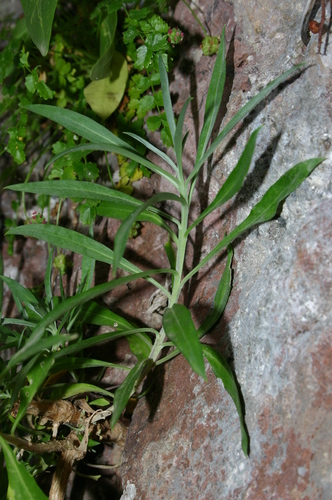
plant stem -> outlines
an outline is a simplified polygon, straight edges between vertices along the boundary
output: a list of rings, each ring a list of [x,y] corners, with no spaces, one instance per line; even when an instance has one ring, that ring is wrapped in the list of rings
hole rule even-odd
[[[200,26],[204,33],[205,38],[206,37],[208,36],[207,32],[200,21],[197,16],[194,12],[193,10],[188,3],[184,0],[182,0],[183,2],[188,8],[191,12],[193,16],[196,20]]]
[[[171,308],[178,300],[182,289],[181,285],[185,256],[187,240],[186,233],[188,222],[189,212],[189,208],[188,204],[186,204],[181,206],[181,224],[179,228],[178,241],[177,255],[176,262],[176,270],[178,274],[174,278],[174,280],[171,298],[169,305]]]
[[[177,274],[174,278],[171,297],[168,307],[171,307],[178,302],[182,289],[182,277],[185,258],[187,242],[187,238],[186,233],[188,224],[189,212],[189,203],[181,205],[181,222],[179,227],[178,242],[176,265]],[[158,358],[162,349],[163,349],[166,335],[162,327],[160,332],[160,336],[156,338],[155,342],[150,354],[150,357],[155,363]],[[184,181],[180,187],[183,196],[184,186]]]

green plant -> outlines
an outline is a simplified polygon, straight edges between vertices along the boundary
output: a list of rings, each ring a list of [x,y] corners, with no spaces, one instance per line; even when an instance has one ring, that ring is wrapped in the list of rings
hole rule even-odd
[[[71,308],[59,323],[55,320],[47,326],[39,342],[27,345],[33,333],[41,324],[44,318],[53,312],[59,304],[65,305],[67,301],[62,284],[61,274],[67,270],[63,254],[54,255],[51,251],[45,275],[44,296],[36,295],[10,278],[2,276],[1,285],[1,300],[4,281],[10,289],[21,318],[5,318],[1,320],[0,331],[0,348],[5,354],[9,348],[18,352],[24,352],[20,369],[15,362],[12,368],[10,358],[7,364],[0,358],[1,369],[6,368],[1,384],[0,397],[1,446],[5,456],[8,474],[0,486],[0,498],[4,497],[7,489],[15,496],[23,495],[24,490],[31,489],[31,498],[46,498],[36,485],[30,488],[31,479],[50,467],[56,466],[61,479],[55,473],[52,488],[65,491],[66,485],[62,469],[70,473],[73,460],[80,460],[88,449],[98,445],[94,438],[88,438],[87,430],[98,425],[100,412],[94,410],[93,406],[102,409],[114,395],[97,384],[92,384],[88,373],[91,368],[102,370],[116,365],[80,355],[82,351],[80,344],[83,340],[84,326],[86,322],[98,325],[107,324],[111,327],[117,322],[118,332],[132,328],[128,322],[92,301],[83,310],[81,306]],[[76,298],[91,286],[93,266],[91,259],[84,258],[82,264],[82,282],[77,291]],[[96,437],[99,431],[99,443],[110,439],[116,442],[121,438],[123,431],[109,434],[109,425],[105,430],[99,428],[92,432]],[[5,440],[23,451],[18,462],[11,454],[9,449],[3,444]],[[60,276],[61,297],[53,296],[53,281],[58,272]],[[68,399],[84,393],[88,395],[82,407],[73,404]],[[63,357],[62,350],[70,340],[71,355]],[[67,381],[61,382],[62,373],[67,373]],[[29,442],[23,438],[28,433],[32,436]],[[116,369],[129,370],[117,364]],[[76,429],[67,434],[69,428]],[[44,223],[36,221],[35,225]],[[108,437],[104,436],[108,430]]]
[[[171,63],[172,46],[181,41],[182,35],[177,36],[167,23],[149,7],[127,9],[122,1],[103,0],[93,7],[88,1],[68,3],[55,0],[45,9],[44,2],[25,0],[22,3],[25,15],[12,28],[12,23],[5,23],[0,35],[6,45],[0,54],[0,81],[3,85],[0,107],[1,123],[0,130],[1,154],[8,152],[16,165],[22,164],[38,144],[39,154],[32,163],[26,181],[30,178],[39,159],[49,151],[51,146],[54,154],[77,143],[77,138],[67,130],[60,127],[54,122],[43,123],[43,128],[38,117],[31,120],[23,106],[44,102],[48,100],[60,107],[65,107],[98,119],[105,120],[114,115],[110,125],[118,135],[129,130],[146,138],[143,126],[145,120],[150,131],[161,128],[161,138],[169,145],[170,137],[166,117],[162,110],[159,73],[157,61],[158,55],[162,55],[166,65]],[[42,178],[63,179],[95,180],[101,175],[96,162],[89,162],[85,155],[75,153],[54,163],[51,170],[46,172]],[[117,188],[129,193],[133,191],[132,182],[150,174],[149,170],[136,162],[119,157],[119,167],[120,179]],[[11,168],[2,173],[0,181],[2,185],[8,184],[15,175],[16,167]],[[147,113],[157,109],[157,114],[146,118]],[[141,144],[139,148],[141,154],[145,154],[145,147]],[[109,174],[113,183],[111,170],[107,169]]]
[[[270,188],[244,221],[221,240],[195,267],[184,274],[184,268],[188,238],[192,230],[209,214],[232,198],[241,188],[250,166],[259,129],[253,132],[237,164],[210,205],[189,225],[189,209],[200,169],[223,139],[253,108],[299,68],[293,68],[272,82],[246,104],[228,123],[209,146],[210,140],[222,99],[226,73],[225,40],[223,32],[205,104],[205,113],[194,165],[189,175],[185,174],[182,161],[186,138],[183,132],[185,115],[190,99],[184,105],[176,122],[173,112],[167,73],[162,57],[158,60],[164,108],[172,140],[175,161],[168,155],[137,135],[129,134],[168,163],[170,172],[149,161],[134,148],[88,117],[78,116],[75,112],[45,105],[28,105],[27,109],[56,122],[88,142],[60,152],[49,163],[56,161],[67,154],[92,151],[111,151],[137,162],[168,181],[176,193],[164,192],[156,194],[144,203],[120,192],[95,183],[67,180],[37,182],[10,186],[16,192],[27,192],[93,202],[97,214],[123,220],[116,235],[113,250],[93,239],[93,223],[88,237],[62,227],[46,224],[29,224],[11,229],[8,233],[41,239],[52,245],[83,255],[82,282],[74,297],[53,298],[50,274],[52,258],[51,251],[45,281],[45,299],[36,299],[34,295],[7,278],[2,278],[10,287],[23,320],[3,320],[1,327],[2,340],[6,348],[13,347],[17,350],[7,362],[3,361],[0,376],[3,398],[1,410],[2,418],[7,418],[20,393],[20,402],[16,418],[10,417],[12,424],[10,432],[2,435],[7,441],[22,447],[15,435],[29,405],[37,396],[48,397],[46,381],[49,374],[61,369],[83,370],[83,376],[91,361],[77,354],[102,341],[125,337],[138,362],[113,394],[101,392],[109,402],[108,407],[97,414],[103,418],[111,417],[111,427],[115,427],[130,397],[137,391],[149,372],[181,353],[195,372],[206,380],[204,357],[232,397],[239,415],[243,453],[249,454],[249,442],[239,390],[227,361],[221,354],[201,341],[206,333],[218,322],[227,304],[232,282],[232,242],[247,230],[274,217],[281,201],[294,191],[324,158],[312,158],[296,165],[287,172]],[[139,328],[93,302],[96,298],[122,284],[130,282],[142,278],[154,285],[167,301],[160,331],[147,327]],[[188,309],[179,302],[185,284],[214,257],[227,249],[227,261],[214,300],[213,310],[197,329]],[[170,264],[169,268],[143,271],[123,257],[129,234],[135,221],[148,221],[158,225],[166,231],[168,238],[165,249]],[[88,392],[100,394],[101,390],[96,384],[92,389],[75,381],[53,389],[58,400]],[[113,268],[114,280],[90,288],[96,260],[110,264]],[[87,323],[110,326],[110,332],[98,336],[83,338],[80,327]],[[171,201],[179,206],[179,219],[154,206],[162,201]],[[79,450],[84,454],[87,447],[86,427],[76,430],[85,444]],[[20,335],[8,329],[7,324],[15,322],[25,328]],[[170,287],[155,280],[156,274],[171,277]],[[126,276],[116,277],[118,268],[125,272]]]
[[[203,55],[208,56],[210,56],[217,53],[220,43],[220,37],[208,35],[208,34],[202,23],[201,23],[199,19],[196,15],[194,11],[186,0],[182,0],[183,3],[187,6],[191,13],[194,18],[201,28],[204,34],[204,37],[202,41],[202,49]]]

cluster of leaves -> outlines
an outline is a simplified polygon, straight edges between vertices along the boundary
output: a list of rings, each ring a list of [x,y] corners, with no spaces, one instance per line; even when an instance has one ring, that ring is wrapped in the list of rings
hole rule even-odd
[[[100,117],[103,121],[114,114],[113,127],[118,135],[130,130],[146,138],[143,126],[145,120],[150,131],[161,129],[161,138],[167,146],[171,144],[169,129],[162,105],[160,86],[160,79],[157,60],[160,54],[168,68],[171,62],[171,55],[174,45],[181,42],[182,36],[178,29],[173,29],[153,10],[157,7],[160,11],[165,7],[164,2],[145,2],[146,6],[141,9],[133,3],[128,11],[122,1],[102,0],[94,8],[87,1],[67,6],[66,2],[52,0],[46,8],[42,1],[22,0],[25,18],[5,24],[0,36],[6,45],[0,54],[0,81],[3,85],[3,98],[0,104],[1,125],[0,130],[0,143],[4,145],[1,153],[8,152],[16,164],[22,164],[26,159],[27,151],[33,151],[37,142],[41,157],[50,148],[49,135],[58,136],[58,143],[52,147],[55,155],[63,145],[71,146],[74,135],[50,122],[46,122],[39,118],[30,119],[23,106],[49,101],[61,107],[66,107],[95,118]],[[48,173],[48,179],[82,179],[82,175],[91,180],[96,180],[99,176],[96,163],[90,164],[85,157],[68,153],[66,157],[66,165],[55,163]],[[129,193],[133,192],[132,183],[144,176],[150,176],[148,169],[131,160],[120,158],[119,170],[120,178],[117,188]],[[2,185],[14,176],[15,168],[3,172],[0,181]],[[145,146],[140,144],[140,153],[145,154]],[[145,118],[151,111],[155,115]],[[96,115],[86,107],[87,103]],[[99,42],[99,50],[95,50]]]
[[[5,498],[7,489],[13,491],[13,497],[25,491],[30,483],[34,498],[46,498],[30,478],[30,474],[34,477],[47,469],[56,465],[58,460],[51,442],[56,422],[41,413],[31,412],[31,405],[35,400],[45,405],[75,397],[85,392],[90,405],[98,409],[110,405],[114,394],[92,383],[88,373],[91,368],[103,370],[108,367],[114,367],[114,364],[84,357],[82,353],[85,348],[94,345],[100,341],[97,336],[88,340],[88,344],[83,338],[86,323],[112,327],[116,322],[118,326],[116,336],[124,330],[132,329],[131,325],[120,317],[99,305],[92,300],[88,301],[83,309],[79,299],[90,288],[93,276],[94,260],[87,258],[83,258],[82,271],[82,282],[73,298],[78,300],[76,306],[67,308],[68,300],[63,289],[61,276],[67,266],[64,254],[59,254],[55,256],[50,252],[45,278],[44,295],[40,297],[10,278],[2,276],[1,283],[1,293],[4,282],[10,288],[21,318],[6,318],[1,320],[0,333],[0,349],[4,355],[0,359],[1,379],[0,402],[1,447],[6,459],[9,482],[1,469],[0,497]],[[64,421],[57,430],[56,437],[60,443],[67,439],[71,422]],[[54,276],[60,274],[61,297],[53,295]],[[12,453],[5,440],[24,450],[18,461]],[[59,307],[63,309],[63,320],[58,323],[55,312]],[[76,425],[77,438],[82,439],[84,432],[82,425]],[[39,219],[36,214],[33,220],[36,227],[42,225],[44,221]],[[95,446],[96,442],[87,442],[85,447]],[[29,444],[21,438],[30,435]],[[112,338],[115,334],[105,334],[105,339]],[[14,360],[8,354],[15,351]],[[116,365],[116,368],[125,370],[128,368]],[[54,320],[48,321],[53,314]]]
[[[150,111],[156,111],[155,116],[150,116],[146,122],[149,130],[154,131],[161,128],[161,138],[166,146],[172,146],[172,139],[165,113],[161,112],[163,105],[161,90],[156,91],[155,88],[160,86],[160,77],[158,61],[161,57],[168,71],[172,60],[170,52],[175,45],[181,43],[183,35],[177,28],[172,28],[160,17],[147,8],[143,8],[139,10],[131,10],[125,21],[123,37],[129,56],[133,62],[133,67],[136,71],[130,79],[128,92],[129,100],[127,105],[129,118],[137,117],[139,119],[144,118]],[[137,39],[140,43],[137,49]]]
[[[28,405],[36,398],[73,398],[88,394],[103,395],[108,402],[104,415],[111,416],[111,427],[115,426],[131,396],[137,392],[146,375],[158,366],[181,353],[195,372],[206,379],[204,357],[231,396],[239,415],[243,452],[248,455],[249,444],[239,390],[227,361],[219,352],[202,342],[203,337],[219,320],[226,306],[231,288],[232,262],[233,251],[231,243],[249,229],[274,217],[280,204],[310,173],[324,159],[314,158],[294,166],[272,185],[244,221],[223,238],[192,270],[184,271],[187,242],[192,231],[213,211],[228,201],[241,189],[251,163],[259,129],[253,132],[237,164],[211,203],[190,226],[189,213],[197,179],[201,168],[227,134],[274,89],[292,75],[297,68],[291,69],[271,83],[247,103],[225,126],[209,147],[210,140],[222,99],[226,72],[225,41],[223,32],[206,100],[204,120],[200,135],[195,163],[191,171],[186,174],[183,164],[183,152],[186,137],[183,132],[185,115],[190,99],[185,103],[176,124],[173,112],[166,67],[161,53],[158,58],[163,104],[173,146],[174,160],[138,135],[129,132],[128,135],[161,157],[172,168],[169,172],[148,160],[134,147],[88,117],[78,116],[75,112],[46,105],[29,105],[27,109],[54,121],[84,139],[86,143],[71,148],[70,153],[93,151],[110,151],[143,165],[169,182],[173,192],[160,192],[144,203],[116,190],[82,180],[65,180],[36,182],[11,186],[11,190],[82,200],[94,200],[96,213],[122,221],[114,241],[114,250],[94,240],[92,223],[89,236],[58,226],[47,224],[29,224],[11,229],[10,234],[32,237],[83,256],[81,285],[74,297],[54,297],[51,284],[52,250],[49,258],[45,279],[45,297],[38,299],[30,292],[9,278],[1,277],[10,288],[22,319],[3,319],[0,332],[3,349],[15,349],[14,354],[8,360],[2,359],[0,376],[2,400],[0,415],[13,437],[19,432],[35,434],[23,424]],[[145,279],[166,297],[168,304],[163,316],[162,327],[159,331],[148,326],[139,328],[110,311],[97,305],[94,300],[118,286],[138,279]],[[125,336],[138,362],[113,394],[85,383],[85,372],[91,366],[104,366],[100,361],[85,358],[84,351],[97,343]],[[212,311],[197,329],[194,323],[190,311],[178,302],[185,284],[216,256],[227,248],[227,262],[216,293]],[[170,264],[169,268],[143,271],[123,257],[130,231],[137,221],[149,221],[164,229],[169,238],[164,248]],[[112,266],[114,280],[91,287],[96,259]],[[110,331],[101,335],[83,337],[82,328],[85,323],[108,326]],[[180,217],[174,217],[154,206],[167,200],[180,205]],[[74,378],[70,382],[53,385],[48,376],[67,369]],[[171,276],[171,289],[154,279],[156,275]],[[16,419],[11,416],[12,406],[19,399],[20,403]],[[24,330],[19,334],[7,325],[20,325]],[[118,268],[126,272],[124,277],[115,277]],[[6,433],[1,436],[12,444],[12,438]],[[69,152],[65,150],[58,153],[57,160]],[[8,447],[4,445],[3,452],[9,457]],[[168,354],[163,355],[165,346],[169,348]],[[10,483],[9,488],[14,489],[16,484]]]
[[[123,39],[128,48],[128,54],[131,58],[133,62],[133,67],[140,72],[134,74],[130,80],[128,93],[129,97],[128,107],[129,113],[129,118],[136,116],[140,119],[145,117],[147,113],[153,110],[157,110],[158,114],[147,119],[147,125],[150,131],[158,130],[162,124],[161,136],[165,145],[169,146],[173,145],[165,113],[159,112],[163,105],[161,90],[155,92],[154,88],[160,86],[160,76],[158,64],[158,57],[161,56],[168,69],[169,61],[168,53],[170,49],[169,35],[170,27],[161,17],[154,14],[146,8],[142,8],[144,9],[131,11],[128,16],[125,22],[125,28]],[[141,44],[137,49],[137,44],[133,42],[140,38]],[[146,77],[141,73],[144,69],[146,73]],[[153,93],[146,93],[151,89]]]
[[[86,82],[86,74],[85,62],[82,58],[57,30],[64,30],[65,20],[59,25],[55,24],[54,37],[51,42],[52,46],[47,58],[41,56],[32,41],[28,33],[26,19],[24,18],[17,21],[13,29],[11,21],[4,25],[1,34],[1,39],[8,42],[0,54],[0,80],[3,97],[0,104],[1,123],[0,138],[3,145],[2,154],[6,151],[12,156],[15,163],[20,164],[26,160],[26,147],[33,148],[36,142],[44,144],[40,147],[41,154],[47,150],[46,138],[50,131],[62,135],[59,127],[49,124],[42,124],[40,120],[29,120],[23,106],[48,101],[55,102],[58,106],[74,105],[79,111],[83,113],[83,89]],[[5,141],[8,133],[10,139]],[[2,184],[7,178],[2,178]]]

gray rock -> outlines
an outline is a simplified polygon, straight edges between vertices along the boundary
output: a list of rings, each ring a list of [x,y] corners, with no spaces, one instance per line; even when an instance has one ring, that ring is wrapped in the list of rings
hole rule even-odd
[[[153,393],[148,402],[141,400],[135,412],[128,436],[121,473],[124,483],[136,487],[136,499],[174,498],[280,499],[329,498],[332,484],[332,432],[330,423],[332,366],[331,334],[332,330],[332,299],[331,244],[332,238],[331,159],[331,44],[325,57],[317,54],[317,36],[313,35],[307,48],[303,46],[300,37],[302,14],[306,1],[239,0],[233,1],[200,2],[200,19],[204,17],[214,35],[219,35],[224,23],[230,49],[228,65],[232,89],[227,105],[226,123],[247,100],[274,78],[295,64],[303,61],[308,65],[301,75],[277,91],[236,131],[233,142],[228,138],[215,154],[214,168],[202,178],[201,199],[216,192],[236,163],[250,134],[256,127],[263,125],[257,145],[257,153],[243,190],[223,212],[226,218],[224,224],[217,221],[203,241],[203,251],[209,251],[215,244],[214,238],[241,222],[269,187],[286,171],[295,164],[311,157],[321,156],[327,158],[283,205],[278,218],[253,230],[235,246],[234,285],[223,319],[207,340],[232,355],[234,369],[244,397],[247,423],[251,441],[250,459],[246,459],[241,451],[238,419],[231,399],[210,371],[207,385],[192,373],[184,360],[178,357],[158,373],[162,389]],[[196,111],[191,107],[192,116],[202,120],[202,104],[214,62],[200,57],[199,47],[191,46],[190,56],[195,63],[196,83]],[[203,274],[192,301],[194,317],[201,321],[213,296],[221,268],[217,266]],[[182,105],[194,86],[192,76],[180,73],[170,87],[178,94],[178,106]],[[199,28],[181,2],[177,7],[175,17],[180,26],[197,34]],[[188,158],[192,157],[194,141],[188,145]],[[196,130],[189,118],[185,126]]]

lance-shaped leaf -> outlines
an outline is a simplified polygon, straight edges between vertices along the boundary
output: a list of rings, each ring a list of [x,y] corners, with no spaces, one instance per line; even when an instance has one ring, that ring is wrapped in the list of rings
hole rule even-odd
[[[161,87],[164,107],[167,120],[170,130],[172,140],[174,145],[176,127],[172,104],[169,87],[169,83],[166,68],[161,55],[159,55],[158,61],[159,71],[160,73]]]
[[[127,136],[128,135],[132,137],[149,149],[163,160],[168,163],[175,172],[179,171],[178,170],[177,167],[171,158],[166,154],[143,138],[139,136],[136,134],[129,132],[125,132]]]
[[[23,314],[24,306],[29,308],[34,311],[39,315],[37,316],[42,316],[45,312],[40,308],[38,300],[32,292],[11,278],[4,276],[0,276],[0,279],[7,285],[11,292],[20,314]]]
[[[120,417],[122,412],[126,406],[129,399],[132,394],[133,394],[147,374],[150,371],[154,364],[152,359],[146,359],[139,362],[129,373],[124,381],[116,391],[114,398],[114,411],[111,418],[111,428],[113,429],[116,423]]]
[[[50,369],[54,362],[54,354],[45,353],[41,355],[41,356],[30,371],[28,372],[26,376],[28,384],[23,386],[20,391],[20,403],[17,415],[14,422],[12,429],[13,434],[17,426],[25,414],[28,407],[40,387],[44,382],[48,375]]]
[[[183,150],[188,133],[186,135],[183,139],[183,130],[184,120],[187,108],[192,98],[188,98],[181,110],[177,123],[176,128],[174,140],[174,149],[176,156],[179,172],[182,178],[183,178],[182,160],[182,156]]]
[[[171,193],[160,193],[154,196],[153,196],[145,203],[140,207],[139,207],[128,217],[122,223],[116,234],[114,241],[114,254],[113,273],[115,274],[118,266],[123,256],[125,248],[129,235],[131,229],[133,224],[137,219],[140,214],[148,207],[160,202],[170,200],[180,202],[182,205],[184,202],[180,197]]]
[[[227,236],[184,278],[182,285],[195,274],[218,253],[224,248],[228,246],[232,241],[245,231],[255,225],[268,221],[276,214],[279,204],[283,200],[299,186],[303,181],[325,158],[312,158],[296,165],[288,171],[274,184],[270,187],[261,200],[251,211],[248,217]]]
[[[85,323],[102,326],[116,327],[118,331],[125,331],[133,329],[133,325],[120,316],[116,314],[107,308],[100,305],[95,302],[91,302],[86,304],[84,308],[79,317],[80,323]]]
[[[82,351],[103,342],[108,341],[115,340],[119,338],[127,337],[134,334],[138,333],[147,332],[151,333],[157,336],[158,332],[155,330],[147,328],[137,328],[130,331],[122,332],[124,331],[114,331],[99,335],[86,339],[71,345],[66,346],[61,350],[55,353],[55,361],[65,356],[70,356],[74,354]]]
[[[81,279],[81,291],[86,290],[90,288],[94,277],[95,267],[95,260],[91,258],[85,256],[85,258],[83,255],[81,269],[82,270]]]
[[[48,52],[52,29],[53,21],[57,4],[57,0],[49,0],[46,2],[43,0],[21,0],[25,18],[27,30],[33,41],[43,56],[46,56]]]
[[[232,198],[241,188],[250,166],[256,143],[257,136],[260,129],[259,127],[252,133],[246,146],[236,166],[230,174],[213,201],[211,203],[200,215],[188,229],[187,234],[209,214]]]
[[[222,99],[226,75],[225,39],[225,28],[223,28],[219,47],[212,75],[210,82],[205,105],[205,109],[203,126],[200,134],[197,152],[196,161],[200,160],[204,153],[211,136],[220,107]]]
[[[152,347],[152,343],[150,337],[144,332],[142,332],[126,337],[131,351],[136,357],[140,361],[148,358],[150,354]]]
[[[52,288],[52,268],[53,260],[54,246],[49,252],[49,254],[45,273],[44,286],[45,287],[46,303],[48,305],[50,305],[52,300],[53,295]]]
[[[110,392],[95,385],[86,383],[76,383],[72,384],[64,383],[52,391],[50,399],[56,400],[65,399],[76,396],[80,394],[91,392],[94,393],[101,394],[107,397],[113,397],[113,393]]]
[[[65,357],[64,359],[60,358],[55,362],[50,371],[52,373],[57,373],[61,371],[70,371],[82,369],[95,368],[106,367],[119,369],[126,370],[131,370],[126,366],[122,366],[118,364],[99,360],[95,359],[80,357]]]
[[[214,299],[214,305],[212,313],[206,317],[202,324],[198,330],[198,337],[200,338],[204,336],[217,322],[221,316],[227,304],[231,289],[232,281],[232,261],[234,252],[231,246],[229,246],[227,259],[226,266],[221,279],[218,286]]]
[[[96,144],[90,143],[87,144],[76,146],[63,151],[52,158],[46,166],[46,168],[52,163],[59,158],[65,155],[79,151],[101,151],[105,152],[107,151],[124,156],[125,158],[129,158],[143,165],[149,169],[153,172],[158,174],[162,176],[166,179],[178,189],[179,183],[177,179],[171,174],[162,168],[148,160],[143,156],[140,155],[136,150],[132,149],[128,149],[117,145],[103,144],[100,143]]]
[[[26,377],[29,372],[34,366],[36,362],[40,356],[40,350],[38,350],[38,353],[36,353],[23,365],[19,371],[11,380],[9,386],[11,389],[11,394],[10,405],[13,407],[15,403],[19,398],[19,394],[21,389],[26,383]],[[17,343],[15,347],[17,348]]]
[[[184,305],[178,304],[174,304],[173,306],[165,310],[163,318],[163,328],[167,336],[175,345],[188,361],[193,370],[206,380],[205,370],[203,357],[202,346],[198,338],[198,333],[193,322],[190,312]]]
[[[56,343],[55,340],[57,336],[51,337],[46,339],[42,339],[45,330],[49,325],[63,316],[74,308],[94,299],[101,295],[110,291],[118,286],[122,285],[141,278],[147,278],[155,274],[166,273],[176,274],[175,270],[167,269],[156,269],[142,272],[116,279],[110,282],[99,285],[92,288],[70,298],[59,304],[45,316],[38,324],[31,334],[29,338],[21,349],[11,357],[6,367],[0,374],[0,381],[8,371],[19,363],[24,361],[40,350],[48,348]],[[75,352],[85,345],[94,345],[93,339],[88,339],[91,343],[84,344],[84,341],[80,342],[79,349],[75,345],[73,350],[68,349],[61,352],[57,357],[61,356],[64,351],[66,355]],[[69,340],[67,339],[74,339],[78,336],[59,335],[61,344]],[[121,337],[131,332],[112,332],[113,338]],[[101,335],[96,338],[97,343],[104,337]],[[162,286],[164,293],[169,295],[168,291]]]
[[[213,153],[217,147],[220,143],[233,128],[244,118],[262,101],[263,101],[268,94],[286,80],[303,66],[302,63],[295,66],[274,80],[263,89],[258,95],[254,97],[239,110],[234,117],[230,120],[217,137],[213,142],[206,152],[199,160],[195,165],[194,169],[190,177],[195,177],[201,166]]]
[[[169,238],[168,240],[164,246],[165,251],[171,268],[175,270],[176,268],[176,255],[174,249],[172,245],[172,242]]]
[[[69,229],[58,226],[46,224],[32,224],[13,228],[7,233],[36,238],[53,244],[60,248],[66,249],[102,262],[112,265],[114,260],[114,255],[113,251],[104,245],[84,235]],[[140,269],[124,259],[123,258],[119,264],[120,268],[130,272],[140,272]]]
[[[15,455],[3,437],[0,434],[0,443],[5,459],[9,483],[7,495],[7,499],[24,500],[47,500],[46,496],[39,487],[33,478],[26,469],[24,465],[18,462]]]
[[[71,180],[52,180],[50,181],[42,181],[36,182],[15,184],[6,188],[15,191],[49,195],[78,200],[100,200],[101,202],[96,208],[97,214],[123,220],[128,217],[133,210],[143,205],[143,202],[117,190],[98,184],[85,181]],[[143,211],[137,220],[152,222],[168,231],[168,228],[161,217],[148,209]]]
[[[225,389],[231,396],[237,409],[240,421],[242,441],[242,450],[247,457],[249,453],[249,438],[244,419],[244,413],[238,387],[233,374],[225,358],[219,353],[209,346],[203,344],[203,353],[210,365],[216,377],[221,379]]]
[[[90,118],[71,110],[49,105],[36,104],[24,106],[26,109],[58,123],[72,132],[80,136],[93,143],[102,144],[113,144],[123,148],[133,151],[136,150],[124,141],[120,139],[107,129]]]
[[[39,357],[40,353],[47,350],[51,350],[54,346],[58,349],[68,342],[75,340],[78,336],[77,334],[71,335],[66,335],[63,334],[59,335],[53,335],[49,337],[41,338],[37,343],[31,343],[29,347],[25,351],[24,361],[29,360],[20,370],[16,376],[12,379],[10,383],[13,387],[11,397],[11,405],[13,405],[16,400],[20,390],[24,386],[26,377],[30,370],[32,370]],[[16,366],[15,359],[12,363],[12,359],[16,356],[20,357],[20,353],[24,348],[23,346],[16,354],[12,356],[5,370],[1,373],[0,378],[6,374],[10,368]]]
[[[0,278],[3,282],[7,284],[11,292],[20,315],[24,318],[34,323],[38,322],[40,318],[44,316],[46,312],[44,308],[40,304],[34,295],[27,289],[15,281],[8,277],[0,276]]]

